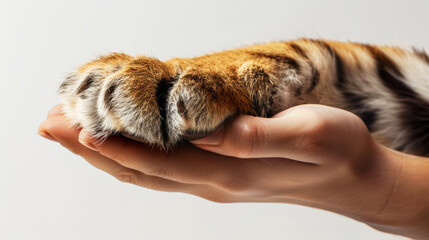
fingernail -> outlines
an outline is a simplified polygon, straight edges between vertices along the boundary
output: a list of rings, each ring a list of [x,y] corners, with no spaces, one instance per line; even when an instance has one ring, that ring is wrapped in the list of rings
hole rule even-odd
[[[39,135],[43,137],[52,141],[56,142],[58,141],[47,132],[43,130],[39,130],[38,133]]]
[[[221,144],[224,136],[224,127],[223,125],[220,127],[211,134],[208,136],[203,138],[190,141],[191,142],[194,144],[203,145],[217,145]]]
[[[78,140],[81,144],[90,149],[98,152],[98,150],[93,143],[92,144],[91,137],[85,132],[80,131],[82,132],[79,134],[79,138]]]

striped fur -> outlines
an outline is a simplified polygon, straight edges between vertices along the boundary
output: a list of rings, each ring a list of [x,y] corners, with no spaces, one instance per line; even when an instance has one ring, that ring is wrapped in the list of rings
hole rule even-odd
[[[85,64],[67,78],[59,89],[64,105],[64,111],[73,124],[83,128],[99,138],[118,133],[167,149],[183,139],[195,139],[213,132],[226,120],[236,115],[247,114],[268,117],[295,105],[307,103],[317,103],[341,108],[351,111],[361,118],[378,141],[386,146],[406,152],[429,157],[429,57],[424,51],[400,49],[402,48],[309,39],[302,39],[294,41],[279,42],[257,45],[210,54],[194,58],[176,58],[164,62],[143,56],[137,57],[114,53]]]

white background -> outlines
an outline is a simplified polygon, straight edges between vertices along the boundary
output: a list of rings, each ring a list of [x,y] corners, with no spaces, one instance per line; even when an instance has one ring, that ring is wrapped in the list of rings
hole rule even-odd
[[[0,239],[171,239],[403,239],[378,232],[356,221],[324,211],[286,204],[216,204],[193,196],[177,193],[164,193],[145,189],[120,182],[54,143],[39,137],[36,133],[38,125],[45,117],[49,109],[59,102],[55,91],[66,74],[82,63],[110,51],[126,52],[133,55],[144,54],[165,59],[176,56],[188,57],[239,46],[273,40],[286,40],[304,36],[378,43],[403,43],[429,48],[429,1],[343,1],[339,0],[321,1],[236,1],[220,0],[208,2],[202,1],[98,1],[71,0],[65,1],[0,1],[0,121],[2,129],[0,135]]]

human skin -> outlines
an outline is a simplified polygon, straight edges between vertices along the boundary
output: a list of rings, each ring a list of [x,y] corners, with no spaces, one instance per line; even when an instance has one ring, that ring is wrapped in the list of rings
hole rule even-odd
[[[320,105],[303,105],[291,108],[278,114],[271,118],[262,118],[250,116],[241,116],[233,119],[208,137],[188,143],[182,143],[171,152],[164,152],[149,147],[143,143],[120,136],[112,136],[101,142],[84,132],[69,125],[59,105],[51,110],[47,118],[39,127],[39,134],[59,143],[74,153],[81,156],[94,166],[112,175],[122,181],[157,190],[188,193],[216,202],[277,202],[298,204],[327,210],[353,218],[381,231],[419,239],[429,239],[429,159],[402,153],[386,148],[374,141],[363,122],[355,115],[347,111]]]

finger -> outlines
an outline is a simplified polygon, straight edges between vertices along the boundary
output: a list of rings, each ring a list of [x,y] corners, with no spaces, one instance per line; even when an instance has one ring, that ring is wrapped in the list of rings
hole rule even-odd
[[[59,104],[55,106],[49,111],[47,118],[58,115],[62,115],[63,114],[62,105],[63,104]]]
[[[58,115],[62,115],[62,105],[59,104],[52,108],[48,113],[47,118]],[[58,141],[46,131],[42,128],[39,127],[38,132],[39,135],[45,138],[54,141]]]
[[[307,181],[308,177],[314,174],[313,166],[286,159],[279,158],[275,159],[240,159],[216,154],[201,150],[190,144],[183,144],[179,146],[172,152],[168,153],[152,149],[141,143],[119,136],[108,137],[102,144],[95,143],[96,139],[81,139],[81,141],[90,141],[98,149],[99,153],[117,162],[122,165],[149,175],[189,184],[203,184],[210,185],[227,193],[235,193],[256,192],[273,187],[283,187],[288,181],[293,185]],[[80,137],[85,138],[89,136],[83,133]]]
[[[190,192],[193,187],[188,185],[157,177],[149,176],[135,170],[123,166],[114,161],[91,150],[82,145],[78,142],[79,130],[68,127],[66,118],[62,115],[50,116],[45,122],[43,122],[40,127],[40,131],[46,132],[56,139],[59,143],[74,153],[79,155],[86,159],[89,163],[99,169],[108,173],[121,181],[136,184],[151,189],[164,191],[185,192]]]
[[[301,126],[291,123],[285,123],[284,119],[266,119],[250,116],[241,116],[226,124],[224,128],[205,138],[191,142],[202,149],[224,155],[242,158],[280,157],[284,157],[301,161],[302,157],[296,153],[306,150],[303,141]]]
[[[291,159],[308,163],[320,164],[320,155],[327,143],[325,139],[328,128],[326,127],[327,123],[325,115],[330,115],[325,112],[321,113],[309,107],[302,107],[295,110],[286,111],[274,118],[263,118],[251,116],[241,116],[227,123],[224,127],[205,138],[197,140],[192,142],[199,148],[220,154],[234,157],[243,158],[280,157]]]
[[[237,196],[232,192],[228,192],[223,189],[216,186],[203,184],[186,184],[170,180],[155,176],[150,176],[136,170],[128,168],[82,145],[77,141],[80,131],[72,128],[67,124],[67,121],[63,115],[51,116],[44,122],[40,125],[40,130],[48,133],[57,139],[65,147],[74,153],[82,156],[92,165],[101,170],[106,172],[121,181],[138,185],[147,188],[155,190],[173,192],[181,192],[191,194],[211,201],[220,202],[231,202],[244,201],[243,196]]]
[[[213,182],[222,176],[217,176],[213,169],[223,169],[222,165],[226,165],[226,161],[235,162],[228,157],[225,157],[206,152],[196,148],[189,144],[182,145],[169,153],[152,148],[142,143],[120,136],[113,136],[108,138],[101,143],[97,143],[97,139],[92,138],[87,134],[83,132],[79,137],[81,142],[96,148],[100,154],[116,161],[122,165],[145,173],[149,175],[156,176],[184,183],[201,184]]]

